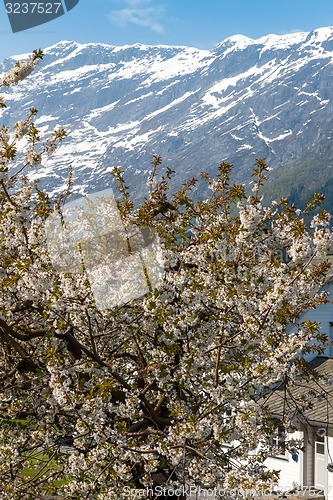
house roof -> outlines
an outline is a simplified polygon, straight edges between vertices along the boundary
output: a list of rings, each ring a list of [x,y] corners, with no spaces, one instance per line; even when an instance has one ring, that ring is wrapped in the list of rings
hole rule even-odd
[[[299,378],[294,384],[287,387],[283,384],[267,395],[265,401],[273,416],[279,419],[283,419],[287,417],[302,423],[333,428],[333,359],[317,356],[310,364],[309,368],[306,373]]]

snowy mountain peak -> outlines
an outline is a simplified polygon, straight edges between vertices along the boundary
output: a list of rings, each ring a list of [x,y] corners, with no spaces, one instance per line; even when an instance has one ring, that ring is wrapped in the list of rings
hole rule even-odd
[[[332,39],[333,37],[333,26],[328,26],[330,27],[324,27],[316,29],[309,33],[307,37],[306,41],[309,42],[321,43]]]
[[[261,37],[254,42],[259,45],[263,45],[265,50],[276,50],[287,49],[295,45],[299,45],[304,42],[309,33],[305,32],[294,32],[296,33],[278,35],[276,34],[271,34]]]
[[[239,34],[228,37],[220,43],[218,44],[217,44],[215,48],[222,48],[226,47],[228,48],[232,46],[238,49],[242,49],[249,45],[253,44],[254,40],[253,39],[243,35]]]
[[[297,32],[285,34],[269,34],[257,39],[253,39],[249,37],[241,35],[234,35],[225,39],[220,43],[216,45],[215,49],[225,48],[228,49],[232,48],[238,50],[246,49],[249,46],[263,46],[263,50],[277,50],[286,49],[293,46],[305,43],[310,44],[314,43],[319,44],[332,39],[333,35],[333,27],[324,27],[316,29],[311,32]]]

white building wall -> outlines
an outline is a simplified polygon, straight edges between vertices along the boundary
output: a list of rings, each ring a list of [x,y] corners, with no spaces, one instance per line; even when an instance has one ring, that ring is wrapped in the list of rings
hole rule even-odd
[[[303,486],[303,462],[304,458],[302,452],[300,452],[298,462],[295,462],[292,458],[291,454],[288,452],[285,458],[270,457],[266,460],[265,464],[269,470],[275,470],[280,471],[280,477],[278,485],[281,488],[285,491],[290,490],[298,486]],[[292,434],[288,436],[288,439],[296,439],[294,440],[302,439],[304,433],[297,431]]]
[[[264,464],[271,470],[280,470],[280,478],[278,486],[285,491],[297,485],[313,487],[314,477],[313,478],[314,456],[313,442],[314,436],[308,435],[309,442],[306,446],[306,453],[301,452],[297,463],[293,461],[291,456],[289,453],[287,459],[282,459],[273,457],[269,457]],[[327,464],[333,463],[333,429],[330,429],[327,441],[327,447],[326,451],[327,455]],[[327,485],[326,500],[333,500],[333,472],[327,471]],[[302,431],[298,431],[289,436],[289,438],[302,439],[303,435]],[[306,440],[308,438],[304,436]]]

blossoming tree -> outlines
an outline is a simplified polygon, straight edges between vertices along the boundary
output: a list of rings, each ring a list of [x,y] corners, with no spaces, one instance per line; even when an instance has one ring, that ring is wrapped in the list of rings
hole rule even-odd
[[[68,192],[53,201],[24,175],[50,154],[66,134],[59,129],[43,144],[34,123],[36,109],[32,109],[26,119],[19,121],[11,132],[7,126],[0,130],[0,348],[1,405],[0,410],[0,474],[2,499],[37,498],[56,492],[63,499],[107,499],[135,498],[135,492],[147,490],[147,498],[155,498],[159,487],[169,488],[165,498],[180,486],[265,488],[277,479],[277,473],[264,467],[273,426],[270,413],[261,396],[281,380],[288,386],[306,366],[303,356],[311,351],[321,352],[325,339],[314,322],[299,323],[300,313],[328,301],[327,293],[317,293],[327,280],[329,268],[325,255],[332,241],[329,215],[321,209],[308,227],[304,220],[321,199],[318,194],[303,213],[285,200],[262,207],[260,191],[267,169],[265,160],[258,160],[253,175],[252,192],[246,195],[244,186],[230,183],[231,164],[221,163],[216,178],[201,174],[211,190],[210,199],[198,201],[191,194],[197,182],[194,178],[172,195],[168,191],[171,169],[162,177],[158,172],[160,158],[154,157],[147,198],[135,209],[120,169],[113,170],[118,183],[117,207],[124,227],[148,228],[158,235],[164,259],[164,279],[142,296],[122,304],[99,309],[84,265],[75,273],[57,268],[49,255],[46,228],[48,220],[55,210],[61,217]],[[14,85],[31,71],[43,54],[36,51],[30,60],[17,66],[2,79],[4,85]],[[278,258],[278,250],[285,248],[290,258],[288,264]],[[289,323],[295,323],[294,333],[285,335]],[[283,424],[286,428],[293,425],[286,413]]]

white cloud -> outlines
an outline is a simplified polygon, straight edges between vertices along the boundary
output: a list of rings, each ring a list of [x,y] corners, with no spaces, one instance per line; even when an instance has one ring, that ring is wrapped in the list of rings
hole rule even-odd
[[[141,7],[144,5],[151,3],[151,0],[118,0],[118,3],[123,3],[131,7]]]
[[[149,29],[158,33],[162,33],[164,30],[163,26],[161,22],[162,21],[165,9],[162,5],[154,5],[151,0],[121,0],[117,2],[123,4],[122,8],[112,10],[109,15],[110,20],[114,23],[122,27],[125,27],[129,24],[134,24],[140,26],[149,28]]]

